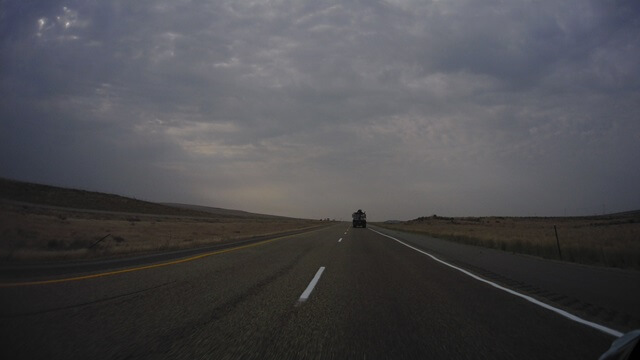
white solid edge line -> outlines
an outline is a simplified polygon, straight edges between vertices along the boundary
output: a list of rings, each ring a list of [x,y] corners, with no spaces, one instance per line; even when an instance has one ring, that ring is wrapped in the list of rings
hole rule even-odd
[[[302,294],[299,299],[299,302],[303,302],[307,300],[320,278],[322,274],[325,269],[325,267],[320,267],[314,277],[305,290]]]
[[[463,273],[479,281],[483,282],[506,292],[524,299],[534,304],[554,312],[564,317],[608,334],[615,337],[621,337],[624,333],[601,325],[581,318],[566,311],[554,307],[538,300],[530,296],[522,294],[510,289],[487,280],[459,267],[455,266],[437,258],[429,253],[408,244],[391,236],[385,234],[372,229],[369,229],[378,234],[389,238],[416,251],[428,256],[434,260]]]

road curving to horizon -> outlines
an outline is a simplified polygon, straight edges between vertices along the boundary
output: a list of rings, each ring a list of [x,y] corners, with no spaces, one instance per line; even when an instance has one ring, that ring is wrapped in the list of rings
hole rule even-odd
[[[525,279],[522,259],[512,254],[494,262],[495,267],[485,266],[490,255],[474,257],[473,250],[446,249],[446,245],[427,238],[379,229],[351,229],[346,222],[305,233],[270,239],[198,257],[186,256],[172,264],[150,267],[144,258],[137,264],[119,265],[80,276],[110,272],[115,274],[63,281],[80,275],[59,274],[55,283],[27,284],[18,276],[11,287],[0,287],[0,336],[3,340],[0,357],[15,359],[40,358],[148,359],[239,358],[364,358],[573,359],[596,358],[608,349],[615,336],[579,323],[466,275],[388,237],[392,237],[464,267],[483,278],[514,289],[555,305],[546,288],[579,277],[583,268],[585,278],[566,287],[565,296],[580,299],[584,294],[573,288],[602,286],[599,280],[589,283],[593,273],[590,267],[568,265],[569,277],[549,275],[556,270],[553,262],[541,261],[539,277],[549,277],[528,286],[536,276]],[[621,331],[634,326],[636,320],[632,310],[603,296],[601,308],[615,310],[617,315],[608,321],[601,321],[602,315],[585,311],[577,315]],[[634,272],[617,271],[609,279],[621,286],[634,279]],[[638,303],[637,289],[618,289],[618,294]],[[561,307],[572,313],[572,307],[557,300]],[[508,271],[509,260],[519,265]]]

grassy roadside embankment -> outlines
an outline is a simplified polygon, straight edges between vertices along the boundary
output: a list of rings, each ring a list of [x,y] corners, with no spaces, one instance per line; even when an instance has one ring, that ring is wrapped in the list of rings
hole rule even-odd
[[[560,259],[562,253],[562,260],[584,264],[633,269],[640,269],[640,211],[626,213],[587,217],[475,217],[453,218],[434,216],[420,218],[395,224],[377,224],[380,226],[391,229],[425,234],[434,237],[472,245],[480,246],[536,256],[549,259]],[[560,247],[559,252],[554,227],[556,226]]]
[[[0,261],[33,261],[108,257],[139,253],[199,247],[224,241],[230,241],[320,226],[320,221],[281,217],[214,208],[170,206],[128,198],[116,195],[18,182],[0,179]]]

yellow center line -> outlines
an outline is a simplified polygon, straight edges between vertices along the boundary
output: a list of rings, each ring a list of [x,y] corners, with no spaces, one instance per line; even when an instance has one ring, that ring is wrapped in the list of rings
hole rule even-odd
[[[210,256],[248,248],[262,245],[292,236],[293,235],[289,235],[246,245],[230,248],[215,251],[167,262],[142,266],[106,272],[74,277],[56,279],[10,283],[0,283],[0,288],[50,284],[83,280],[116,275],[131,272],[168,266],[192,261]]]

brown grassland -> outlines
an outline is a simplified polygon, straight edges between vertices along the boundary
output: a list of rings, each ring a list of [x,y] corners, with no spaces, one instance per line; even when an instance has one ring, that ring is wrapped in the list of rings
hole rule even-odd
[[[229,241],[316,227],[323,223],[319,221],[271,216],[212,208],[212,212],[168,206],[114,195],[16,182],[0,179],[0,261],[34,261],[107,257],[158,251],[191,248]]]
[[[0,178],[0,261],[32,261],[95,258],[198,247],[217,243],[316,227],[327,224],[319,221],[255,214],[238,211],[190,206],[169,206],[115,195],[19,182]],[[640,211],[588,217],[476,217],[454,218],[431,216],[395,224],[377,224],[387,228],[424,234],[453,241],[553,259],[568,261],[601,266],[640,269]],[[558,242],[553,227],[557,228]]]
[[[435,237],[473,245],[488,247],[511,252],[522,253],[550,259],[559,259],[562,253],[562,260],[586,264],[635,269],[640,269],[640,211],[588,217],[479,217],[451,218],[434,216],[421,218],[397,224],[380,224],[387,228],[425,234]],[[557,229],[558,241],[553,227]]]

